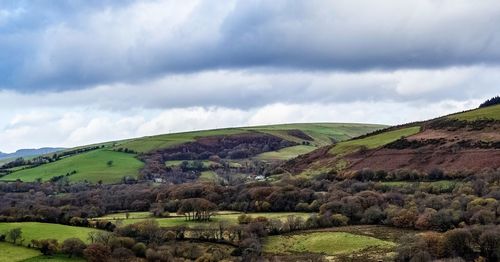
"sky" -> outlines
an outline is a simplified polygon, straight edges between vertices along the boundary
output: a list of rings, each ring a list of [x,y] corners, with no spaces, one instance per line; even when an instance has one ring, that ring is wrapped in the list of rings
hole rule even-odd
[[[229,0],[225,1],[169,0],[36,0],[0,1],[0,151],[11,152],[21,148],[68,147],[105,141],[182,131],[238,126],[300,122],[346,122],[396,124],[425,119],[476,107],[483,101],[500,93],[500,2],[496,0],[471,1],[467,0],[340,0],[336,1],[322,0]]]

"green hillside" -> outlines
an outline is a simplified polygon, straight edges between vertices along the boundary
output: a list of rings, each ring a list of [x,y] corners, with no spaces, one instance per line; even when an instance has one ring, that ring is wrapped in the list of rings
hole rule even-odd
[[[315,123],[307,124],[301,123],[299,124],[288,124],[209,130],[168,134],[130,139],[87,146],[102,146],[103,148],[63,158],[57,161],[36,167],[19,170],[15,169],[9,170],[14,172],[0,178],[5,181],[13,181],[19,179],[23,181],[35,181],[39,179],[46,181],[54,177],[70,175],[66,177],[72,182],[81,181],[112,183],[119,182],[124,176],[137,177],[139,169],[145,165],[137,159],[137,154],[150,152],[157,149],[165,148],[193,141],[202,137],[240,134],[254,132],[259,132],[274,135],[283,139],[300,144],[307,140],[296,136],[291,130],[300,131],[312,139],[307,146],[296,146],[262,154],[255,158],[265,160],[286,160],[311,151],[317,147],[331,144],[337,141],[341,141],[386,127],[382,125],[335,123]],[[117,148],[131,150],[134,154],[116,152]],[[204,178],[208,179],[212,176],[207,173]],[[84,147],[84,146],[65,150],[68,151]],[[112,165],[108,165],[108,161],[112,161]]]
[[[300,130],[314,139],[313,144],[321,146],[332,144],[332,141],[343,141],[355,137],[386,127],[383,125],[367,124],[345,123],[299,123],[295,124],[286,124],[276,125],[260,126],[245,128],[247,130],[252,130],[272,134],[294,142],[300,142],[303,140],[289,135],[286,131],[293,130]]]
[[[65,175],[76,170],[75,174],[68,176],[69,181],[82,181],[86,180],[90,182],[97,182],[101,180],[105,183],[110,183],[119,182],[125,176],[136,177],[139,169],[143,166],[142,162],[135,158],[135,155],[102,149],[100,149],[65,158],[61,160],[39,166],[39,167],[21,170],[8,175],[1,178],[1,180],[13,180],[20,179],[24,181],[34,181],[40,177],[44,182],[55,176]],[[108,166],[107,161],[113,161],[112,165]]]
[[[413,127],[403,128],[385,132],[376,135],[370,136],[360,139],[356,139],[342,142],[333,147],[330,153],[337,154],[344,154],[356,151],[357,150],[362,147],[366,147],[367,149],[371,149],[379,147],[394,141],[402,137],[410,136],[419,132],[421,127],[415,126]]]
[[[500,120],[500,105],[493,105],[495,106],[490,106],[473,110],[462,113],[454,114],[453,114],[447,117],[455,119],[471,121],[475,120],[486,119],[491,119]]]

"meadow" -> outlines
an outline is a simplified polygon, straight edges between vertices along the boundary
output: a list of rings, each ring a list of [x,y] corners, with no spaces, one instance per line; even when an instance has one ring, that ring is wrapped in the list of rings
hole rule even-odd
[[[316,253],[328,255],[336,255],[346,253],[355,252],[370,248],[374,248],[382,250],[391,249],[397,245],[393,242],[383,240],[368,236],[353,234],[345,232],[305,232],[307,233],[292,234],[267,237],[264,242],[264,251],[268,253],[281,254],[304,253]]]
[[[21,228],[22,232],[22,237],[24,240],[23,245],[27,245],[31,243],[31,240],[48,239],[56,239],[61,243],[66,239],[75,237],[80,239],[85,242],[88,242],[88,235],[90,232],[97,231],[97,229],[88,228],[82,227],[76,227],[64,225],[34,222],[16,222],[12,223],[0,223],[0,233],[4,233],[14,228]]]
[[[87,181],[95,183],[101,181],[104,183],[115,183],[120,181],[124,176],[137,177],[138,171],[144,164],[132,154],[122,153],[104,149],[99,149],[69,157],[34,168],[30,168],[18,171],[3,177],[0,179],[10,181],[18,179],[27,182],[33,182],[40,178],[42,181],[46,181],[55,176],[59,176],[76,171],[75,174],[68,176],[69,181],[75,182],[78,181]],[[108,161],[112,161],[112,165],[108,165]]]

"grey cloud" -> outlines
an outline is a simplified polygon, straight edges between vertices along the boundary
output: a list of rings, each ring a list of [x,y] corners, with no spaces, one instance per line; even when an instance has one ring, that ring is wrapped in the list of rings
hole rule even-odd
[[[51,24],[31,30],[25,29],[31,40],[30,48],[18,50],[20,59],[10,55],[17,47],[16,41],[3,46],[0,57],[5,59],[0,66],[0,75],[7,76],[0,81],[0,88],[22,90],[67,89],[84,88],[98,84],[137,83],[168,74],[191,73],[223,69],[250,69],[296,71],[343,71],[390,70],[480,65],[497,65],[500,61],[500,31],[496,30],[500,22],[500,3],[494,0],[476,1],[455,0],[425,1],[360,1],[233,1],[226,3],[180,1],[139,1],[119,6],[110,3],[108,8],[86,10],[85,15],[74,11],[67,17],[57,16]],[[0,32],[0,39],[12,37],[13,32]]]
[[[472,99],[480,99],[498,94],[500,83],[499,67],[462,67],[437,70],[400,70],[389,72],[384,71],[350,72],[278,72],[271,73],[247,70],[241,71],[213,71],[194,74],[183,74],[169,75],[156,79],[133,84],[124,83],[120,84],[100,85],[89,89],[44,93],[19,93],[11,91],[0,92],[0,108],[11,108],[21,106],[28,108],[44,107],[61,108],[88,107],[116,111],[138,108],[158,109],[191,107],[196,106],[209,107],[214,106],[247,110],[275,103],[297,104],[318,103],[326,104],[377,101],[409,102],[418,101],[423,104],[447,100],[464,101]]]

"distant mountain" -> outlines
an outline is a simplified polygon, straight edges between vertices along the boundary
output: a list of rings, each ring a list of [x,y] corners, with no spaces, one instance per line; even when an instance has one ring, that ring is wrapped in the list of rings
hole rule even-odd
[[[64,150],[64,148],[58,148],[44,147],[46,148],[34,149],[20,149],[13,153],[6,153],[0,152],[0,160],[3,159],[13,158],[24,157],[28,157],[46,154],[48,154],[62,150]]]

